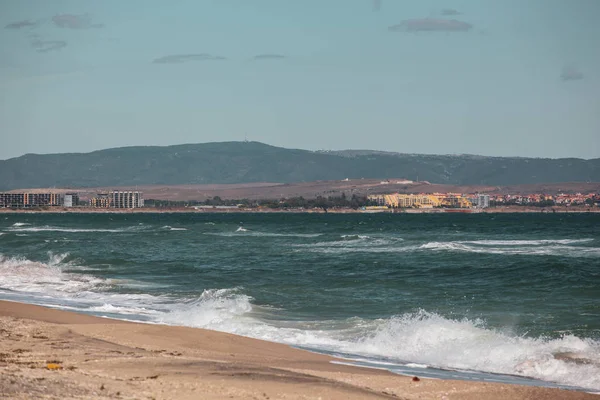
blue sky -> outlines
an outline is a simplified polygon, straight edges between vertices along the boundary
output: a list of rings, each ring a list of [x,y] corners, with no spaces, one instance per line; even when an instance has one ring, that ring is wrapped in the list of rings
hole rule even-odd
[[[343,0],[100,0],[0,0],[0,160],[30,153],[85,152],[104,148],[134,145],[162,145],[250,139],[278,146],[311,149],[376,149],[411,153],[472,154],[514,156],[600,158],[600,0],[433,0],[427,1],[379,0]]]

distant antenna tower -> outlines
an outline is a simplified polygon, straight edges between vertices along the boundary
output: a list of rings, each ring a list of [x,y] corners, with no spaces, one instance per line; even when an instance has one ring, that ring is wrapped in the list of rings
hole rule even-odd
[[[246,143],[248,143],[248,139],[247,134],[245,134],[244,141]]]

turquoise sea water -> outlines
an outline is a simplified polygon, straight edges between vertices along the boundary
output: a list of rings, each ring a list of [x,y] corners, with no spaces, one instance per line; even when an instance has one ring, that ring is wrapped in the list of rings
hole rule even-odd
[[[476,214],[469,215],[351,214],[10,214],[0,215],[0,297],[116,318],[208,328],[273,341],[342,356],[357,364],[424,376],[567,386],[600,391],[600,215]]]

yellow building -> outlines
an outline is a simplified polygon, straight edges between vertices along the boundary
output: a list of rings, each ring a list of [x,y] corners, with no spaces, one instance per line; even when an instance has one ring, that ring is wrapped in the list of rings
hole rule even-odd
[[[373,201],[379,206],[385,206],[393,208],[430,208],[439,207],[462,208],[468,208],[472,207],[472,203],[465,197],[460,194],[402,194],[396,193],[394,194],[374,195],[368,196],[369,200]]]
[[[110,208],[111,204],[111,200],[108,196],[108,194],[98,194],[98,196],[91,199],[90,200],[90,206],[96,208]]]
[[[439,197],[434,195],[418,194],[401,194],[397,193],[395,194],[375,195],[369,196],[369,199],[375,202],[380,206],[385,206],[393,208],[431,208],[441,206],[441,201]]]
[[[443,207],[454,208],[472,208],[472,202],[461,194],[456,194],[450,193],[445,195],[442,199],[441,204]]]

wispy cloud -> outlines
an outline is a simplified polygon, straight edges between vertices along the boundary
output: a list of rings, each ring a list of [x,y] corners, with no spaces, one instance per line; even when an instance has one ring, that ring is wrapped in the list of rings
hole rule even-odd
[[[560,77],[561,80],[566,81],[580,80],[584,79],[584,75],[578,70],[575,67],[571,66],[565,66],[562,71]]]
[[[225,60],[225,57],[213,55],[205,53],[199,54],[184,54],[170,55],[157,58],[153,60],[153,63],[160,64],[171,64],[188,62],[195,61]]]
[[[39,22],[28,20],[24,20],[20,21],[18,21],[11,23],[7,24],[4,29],[14,29],[29,28],[33,28],[37,26]]]
[[[92,19],[90,15],[86,14],[79,15],[69,14],[59,14],[52,17],[52,21],[57,27],[71,29],[79,29],[102,28],[104,24],[96,24],[92,23]]]
[[[469,31],[474,27],[469,23],[452,19],[423,18],[421,19],[411,19],[403,21],[399,24],[388,27],[389,31],[398,32],[441,31],[450,32]]]
[[[382,4],[382,0],[372,0],[372,3],[373,11],[379,11],[381,8]]]
[[[67,46],[67,42],[59,40],[44,40],[36,39],[31,42],[31,46],[38,52],[42,53],[61,49]]]
[[[448,16],[453,16],[462,14],[457,10],[448,8],[446,9],[441,10],[441,15]]]
[[[287,56],[280,54],[260,54],[253,57],[254,60],[279,60],[287,58]]]

